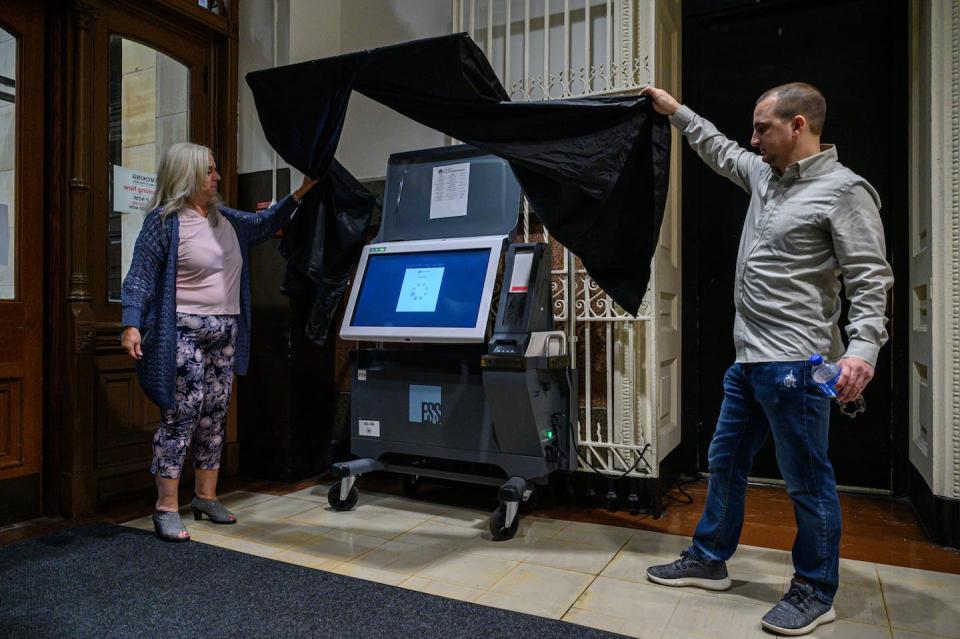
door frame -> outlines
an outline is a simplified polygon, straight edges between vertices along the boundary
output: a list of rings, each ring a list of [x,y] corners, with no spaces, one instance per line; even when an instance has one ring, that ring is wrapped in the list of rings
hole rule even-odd
[[[896,228],[887,238],[896,283],[890,294],[888,331],[890,338],[891,376],[891,472],[890,491],[862,490],[871,493],[877,492],[903,495],[907,492],[910,469],[908,454],[908,429],[910,409],[908,400],[909,324],[908,292],[909,270],[909,216],[903,215],[895,218]],[[698,434],[706,417],[699,414],[699,386],[701,373],[698,361],[701,348],[697,327],[700,320],[701,301],[694,276],[698,267],[698,255],[694,225],[688,222],[682,228],[683,284],[683,368],[682,443],[672,462],[678,468],[687,472],[706,472],[706,468],[699,468]],[[691,34],[694,23],[719,20],[743,12],[756,10],[755,0],[685,0],[683,8],[684,50],[683,87],[694,86],[689,77],[697,71],[688,67],[695,59],[688,49],[696,44]],[[884,202],[885,207],[901,207],[906,212],[908,201],[908,180],[905,172],[902,183],[898,185],[893,202]],[[907,46],[897,72],[905,79],[904,91],[907,91],[909,57]],[[695,220],[696,212],[687,209],[693,205],[694,198],[683,198],[683,220]],[[898,143],[899,151],[905,158],[909,150],[908,139],[905,134]],[[689,166],[692,161],[700,162],[685,145],[683,166]],[[788,5],[798,0],[769,0],[764,6]],[[900,116],[905,126],[909,123],[909,104]],[[904,6],[904,29],[909,29],[908,7]],[[693,180],[687,180],[684,188],[696,188]],[[831,4],[825,0],[814,0],[814,4]],[[910,41],[908,32],[904,39],[905,46]],[[844,490],[860,490],[843,486]],[[773,484],[783,483],[771,480]]]
[[[960,48],[960,1],[911,0],[911,197],[910,206],[911,228],[911,335],[909,372],[911,411],[908,443],[911,470],[909,497],[933,542],[960,548],[960,418],[960,353],[955,346],[960,340],[960,269],[956,266],[960,248],[960,151],[960,130],[956,125],[960,116],[960,89],[955,81],[960,68],[956,53]]]

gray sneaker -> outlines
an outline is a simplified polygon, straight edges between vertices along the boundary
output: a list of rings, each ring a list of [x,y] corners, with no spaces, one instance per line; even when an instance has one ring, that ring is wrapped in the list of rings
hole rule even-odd
[[[716,591],[728,590],[732,585],[724,562],[705,563],[696,559],[687,551],[682,551],[680,558],[669,564],[648,567],[646,572],[648,579],[656,583],[669,586],[693,586]]]
[[[806,634],[814,630],[819,625],[829,623],[836,619],[836,613],[831,604],[826,604],[817,599],[812,586],[794,579],[788,592],[761,620],[761,624],[765,629],[782,635],[797,636]]]

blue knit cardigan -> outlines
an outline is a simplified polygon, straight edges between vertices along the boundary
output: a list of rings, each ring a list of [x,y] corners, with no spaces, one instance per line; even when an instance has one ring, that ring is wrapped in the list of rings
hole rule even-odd
[[[140,329],[142,357],[137,363],[137,372],[141,387],[150,399],[163,409],[173,408],[176,371],[177,330],[176,325],[176,282],[179,241],[179,218],[174,213],[162,220],[157,208],[146,216],[136,243],[130,268],[122,285],[122,323],[124,327],[131,326]],[[249,213],[220,206],[219,210],[235,229],[242,257],[240,292],[240,310],[234,365],[234,372],[245,375],[249,361],[251,309],[248,246],[267,240],[287,223],[297,207],[296,200],[287,196],[262,213]]]

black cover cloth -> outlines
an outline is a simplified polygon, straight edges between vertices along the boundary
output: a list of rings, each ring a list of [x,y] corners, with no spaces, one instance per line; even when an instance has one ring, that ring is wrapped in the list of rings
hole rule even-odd
[[[655,113],[647,97],[600,97],[512,103],[480,49],[466,34],[454,34],[249,73],[246,78],[252,90],[265,137],[283,159],[306,175],[323,176],[330,169],[352,89],[425,125],[507,159],[534,210],[550,233],[579,257],[594,280],[623,308],[635,315],[646,290],[667,194],[671,129],[666,118]]]
[[[284,294],[311,297],[305,331],[308,338],[320,345],[324,344],[331,328],[341,299],[367,239],[367,232],[373,212],[378,206],[375,196],[364,188],[344,167],[334,160],[326,174],[321,176],[318,185],[305,196],[298,212],[285,229],[279,250],[288,263],[282,288]],[[317,214],[305,214],[314,210]]]

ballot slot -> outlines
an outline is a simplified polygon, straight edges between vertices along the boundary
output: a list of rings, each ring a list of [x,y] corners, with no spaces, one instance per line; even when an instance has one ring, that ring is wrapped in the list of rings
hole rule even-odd
[[[504,278],[498,314],[488,352],[492,355],[503,355],[524,356],[527,350],[531,332],[552,330],[552,305],[542,296],[550,294],[544,286],[538,285],[542,281],[549,282],[549,273],[542,272],[550,267],[548,246],[541,243],[528,244],[514,244],[509,247],[505,261]]]
[[[521,251],[517,251],[514,258],[513,269],[510,282],[509,293],[526,293],[529,287],[530,277],[533,260],[533,249],[529,248]]]

